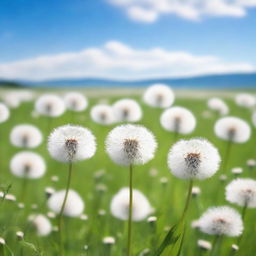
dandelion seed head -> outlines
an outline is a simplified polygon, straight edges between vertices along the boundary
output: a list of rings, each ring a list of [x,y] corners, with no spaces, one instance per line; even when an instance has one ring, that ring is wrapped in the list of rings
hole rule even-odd
[[[235,101],[237,105],[242,107],[249,108],[253,108],[256,104],[256,97],[254,95],[247,93],[242,93],[238,94],[235,98]]]
[[[9,109],[8,108],[5,104],[1,103],[0,104],[0,123],[3,123],[9,119],[10,113]]]
[[[209,109],[210,109],[217,112],[220,115],[227,115],[229,111],[229,109],[227,105],[222,99],[218,98],[210,98],[207,103]]]
[[[99,124],[104,125],[110,125],[114,123],[116,121],[115,116],[113,110],[113,109],[111,106],[103,104],[98,104],[91,108],[90,115],[93,121]]]
[[[87,108],[88,104],[88,102],[86,98],[83,94],[76,92],[70,92],[64,95],[64,102],[66,106],[66,108],[70,110],[79,112],[85,110]]]
[[[52,230],[52,226],[50,221],[49,221],[47,217],[41,214],[36,214],[34,215],[30,215],[28,218],[28,220],[32,223],[36,230],[38,236],[46,236],[50,234]]]
[[[198,247],[204,250],[210,251],[212,248],[212,244],[208,241],[200,239],[197,241],[197,243]]]

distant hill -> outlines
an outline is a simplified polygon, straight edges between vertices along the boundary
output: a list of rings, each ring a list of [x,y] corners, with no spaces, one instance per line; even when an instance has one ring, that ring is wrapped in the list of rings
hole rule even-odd
[[[16,88],[20,88],[25,86],[24,85],[17,82],[12,81],[0,80],[0,87]]]
[[[130,87],[147,86],[154,83],[165,83],[177,88],[242,88],[251,88],[256,87],[256,73],[249,73],[245,74],[233,74],[211,75],[200,76],[184,78],[166,78],[138,80],[131,81],[119,80],[104,79],[90,78],[68,79],[62,79],[48,80],[36,82],[30,81],[26,81],[8,82],[17,86],[20,86],[20,84],[26,85],[32,87],[68,87],[72,86],[77,87],[112,87],[110,86],[119,87]]]

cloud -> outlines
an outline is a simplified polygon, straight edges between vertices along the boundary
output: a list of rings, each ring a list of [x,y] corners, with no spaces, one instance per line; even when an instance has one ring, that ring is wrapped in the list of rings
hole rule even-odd
[[[98,48],[87,48],[78,52],[70,52],[46,56],[40,56],[35,58],[5,63],[0,63],[0,77],[7,79],[20,79],[39,80],[61,78],[98,77],[99,78],[124,79],[138,79],[164,77],[181,77],[206,74],[241,72],[251,72],[256,71],[255,67],[249,63],[237,62],[229,62],[214,56],[199,56],[193,55],[187,52],[177,51],[169,51],[161,48],[141,49],[136,49],[117,41],[111,41]]]
[[[218,17],[222,16],[237,17],[242,17],[246,16],[248,8],[256,7],[256,0],[182,0],[184,1],[178,0],[106,0],[108,2],[125,10],[125,11],[130,18],[139,22],[152,23],[158,19],[160,15],[176,15],[182,18],[193,20],[199,20],[205,17]]]

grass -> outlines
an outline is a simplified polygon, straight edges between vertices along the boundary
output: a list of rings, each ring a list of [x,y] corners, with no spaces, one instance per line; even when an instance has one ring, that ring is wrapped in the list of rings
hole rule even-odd
[[[19,209],[15,203],[5,200],[0,202],[0,237],[4,238],[11,253],[6,250],[5,255],[34,255],[57,256],[57,233],[53,231],[50,236],[42,238],[36,236],[34,230],[29,228],[26,220],[29,214],[38,212],[46,214],[48,212],[44,190],[45,186],[53,186],[57,189],[63,189],[68,175],[67,166],[51,159],[47,151],[47,138],[52,128],[69,123],[82,125],[92,130],[97,139],[97,153],[92,159],[74,164],[74,169],[71,187],[81,195],[85,202],[86,207],[85,212],[89,217],[87,221],[76,219],[65,219],[65,251],[67,256],[87,255],[92,256],[124,255],[126,244],[127,227],[126,223],[112,217],[109,211],[109,207],[112,196],[121,188],[128,185],[128,169],[114,164],[105,153],[104,142],[108,133],[114,126],[102,126],[91,121],[89,113],[92,106],[101,99],[95,96],[90,98],[90,106],[85,112],[72,114],[68,110],[64,115],[49,122],[48,118],[44,117],[32,118],[33,103],[23,103],[19,108],[11,110],[11,117],[6,123],[0,124],[0,182],[3,191],[10,185],[9,192],[15,195],[19,202],[23,180],[15,177],[10,173],[9,162],[13,155],[22,150],[9,144],[9,131],[16,125],[22,123],[29,123],[38,126],[43,133],[45,138],[43,144],[34,150],[45,158],[47,165],[47,174],[41,179],[28,181],[24,209]],[[140,96],[131,96],[141,103],[144,114],[141,123],[154,132],[159,144],[155,158],[146,165],[139,167],[134,167],[134,188],[138,189],[146,195],[155,209],[154,215],[158,217],[157,228],[152,233],[152,227],[145,221],[135,223],[133,227],[133,250],[136,256],[146,248],[157,246],[157,242],[165,233],[164,228],[175,224],[181,215],[185,202],[188,182],[172,176],[167,167],[167,154],[174,141],[174,135],[166,131],[160,126],[159,119],[162,110],[148,107],[140,100]],[[187,256],[198,256],[199,252],[195,242],[199,239],[214,241],[212,237],[190,228],[191,221],[197,218],[210,206],[230,205],[225,201],[224,194],[225,182],[220,182],[219,177],[224,170],[220,170],[213,178],[203,181],[196,181],[195,184],[201,188],[202,194],[197,198],[192,199],[187,220],[186,235],[182,255]],[[226,143],[214,135],[213,126],[218,117],[213,113],[210,118],[204,118],[202,114],[207,108],[206,99],[181,97],[176,100],[175,105],[179,105],[189,108],[195,115],[197,119],[197,128],[191,135],[178,138],[204,137],[209,139],[214,145],[218,147],[222,156],[224,155]],[[245,164],[248,159],[256,157],[255,130],[252,126],[252,136],[250,141],[244,144],[237,144],[233,146],[228,165],[228,180],[234,179],[229,169],[239,166],[245,168],[242,176],[256,178],[256,170],[249,172]],[[255,237],[256,224],[255,219],[255,209],[249,209],[246,219],[244,236],[241,245],[241,249],[237,256],[253,256],[256,250]],[[231,97],[227,102],[233,115],[246,119],[251,125],[251,114],[249,110],[240,108],[235,105]],[[231,244],[236,242],[236,239],[225,238],[222,246],[220,255],[228,255]],[[114,236],[117,240],[110,253],[101,240],[106,236]],[[14,233],[19,230],[25,231],[25,243],[18,241]],[[107,192],[100,192],[95,188],[100,184],[105,184]],[[108,95],[107,100],[111,103],[121,97]],[[59,182],[53,183],[50,178],[54,175],[60,176]],[[153,168],[158,169],[157,176],[151,176],[149,171]],[[163,177],[168,178],[168,183],[164,184],[159,181]],[[96,177],[100,170],[104,170],[104,176]],[[53,226],[57,226],[57,219],[52,219]],[[37,205],[38,209],[31,209],[33,204]],[[99,214],[99,210],[106,210],[104,214]],[[241,212],[241,208],[231,205]],[[83,249],[86,244],[88,249]]]

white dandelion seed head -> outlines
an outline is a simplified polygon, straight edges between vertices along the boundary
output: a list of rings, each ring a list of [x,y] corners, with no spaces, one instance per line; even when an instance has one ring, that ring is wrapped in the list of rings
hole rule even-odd
[[[8,108],[5,104],[1,103],[0,104],[0,123],[3,123],[9,119],[10,113],[9,109]]]
[[[237,143],[243,143],[247,141],[250,137],[251,133],[251,129],[247,122],[246,122],[240,118],[228,116],[230,117],[224,117],[216,121],[214,128],[215,133],[217,137],[222,138],[220,139],[231,141]]]
[[[114,123],[116,121],[115,118],[114,114],[113,109],[111,106],[103,104],[98,104],[91,108],[90,115],[93,121],[99,124],[104,125],[110,125]]]
[[[165,108],[170,107],[173,103],[175,99],[175,96],[171,88],[168,86],[164,84],[155,84],[149,87],[148,87],[144,93],[143,98],[144,102],[150,106],[154,107]]]
[[[88,102],[86,98],[82,93],[74,92],[70,92],[64,95],[64,101],[67,109],[78,112],[82,111],[86,109],[88,105]]]
[[[116,244],[115,243],[115,238],[114,237],[106,236],[108,237],[104,237],[102,240],[103,244],[110,245]]]
[[[65,111],[66,107],[64,102],[59,96],[51,94],[44,94],[37,99],[35,103],[35,110],[40,114],[45,116],[56,117],[61,116]]]
[[[52,226],[50,221],[49,221],[47,217],[41,214],[36,214],[34,215],[30,215],[28,218],[28,220],[32,223],[36,230],[38,236],[46,236],[50,234],[52,230]]]
[[[96,150],[96,145],[95,136],[91,132],[91,131],[86,128],[80,126],[70,125],[65,125],[55,129],[50,135],[48,139],[48,150],[51,156],[56,160],[62,162],[71,162],[78,161],[90,158],[95,154]]]
[[[147,222],[150,223],[155,223],[157,221],[157,217],[155,216],[150,216],[147,218]]]
[[[256,208],[256,181],[252,179],[248,178],[237,178],[229,183],[226,187],[226,200],[230,202],[230,203],[234,203],[238,205],[243,207],[246,206],[252,208]]]
[[[110,207],[112,215],[117,218],[123,220],[127,220],[129,215],[129,188],[121,188],[123,189],[119,190],[117,194],[113,196]],[[132,220],[135,221],[141,221],[147,218],[153,211],[153,210],[148,200],[143,193],[142,194],[139,190],[133,189],[133,195],[132,216]]]
[[[32,152],[27,151],[23,151],[18,153],[13,156],[10,162],[10,169],[12,173],[13,174],[18,177],[32,179],[36,179],[40,178],[45,174],[46,170],[46,165],[44,160],[39,154]]]
[[[236,94],[235,101],[238,106],[239,106],[247,108],[253,108],[256,104],[256,97],[254,95],[247,93],[241,93],[237,95]]]
[[[205,233],[212,235],[224,235],[232,237],[235,237],[241,235],[243,230],[243,224],[242,219],[239,213],[234,209],[230,207],[226,206],[222,206],[218,207],[212,207],[207,210],[201,217],[199,221],[200,223],[200,230]]]
[[[219,168],[220,162],[220,156],[217,148],[213,146],[210,142],[205,139],[197,138],[199,139],[181,140],[174,144],[170,150],[168,156],[168,165],[173,175],[179,178],[184,179],[204,179],[208,178],[212,176],[216,173]]]
[[[68,217],[78,217],[83,213],[85,206],[84,202],[80,196],[77,192],[71,189],[72,190],[69,190],[66,203],[63,214]],[[50,210],[57,214],[59,214],[64,200],[65,194],[65,190],[59,190],[61,191],[57,191],[48,199],[47,204]]]
[[[10,137],[10,141],[13,145],[17,147],[30,148],[35,148],[41,144],[43,139],[42,133],[41,132],[36,126],[28,124],[21,124],[16,126],[11,130]]]
[[[142,117],[142,111],[140,106],[135,100],[131,99],[123,99],[116,101],[113,105],[113,110],[116,121],[121,122],[135,122],[139,121]]]
[[[208,241],[200,239],[197,241],[197,243],[198,247],[205,250],[210,251],[212,248],[212,244]]]
[[[222,99],[218,98],[210,98],[207,103],[209,109],[210,109],[217,112],[220,115],[227,115],[229,113],[229,109],[227,105]]]
[[[154,156],[157,147],[157,143],[153,134],[149,130],[142,126],[138,125],[133,125],[127,124],[129,125],[124,125],[118,126],[111,131],[108,135],[106,141],[106,150],[108,154],[113,161],[118,164],[127,166],[131,164],[136,165],[142,165],[146,163],[151,160]]]
[[[160,122],[163,128],[167,130],[168,131],[176,132],[182,134],[187,134],[192,133],[196,126],[196,121],[195,117],[191,111],[183,107],[176,106],[165,110],[162,114],[160,118]]]
[[[238,175],[242,173],[243,172],[243,168],[239,167],[235,167],[231,169],[231,172],[234,174]]]

